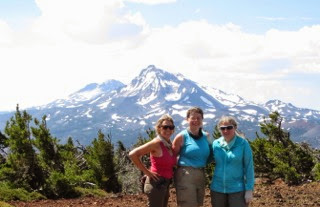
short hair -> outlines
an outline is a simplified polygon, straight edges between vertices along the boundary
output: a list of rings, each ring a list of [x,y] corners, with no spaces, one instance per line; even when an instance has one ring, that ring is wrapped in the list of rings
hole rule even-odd
[[[231,123],[234,127],[238,127],[236,126],[238,125],[236,119],[232,116],[222,116],[219,121],[218,123],[218,127],[220,127],[222,123],[226,122]]]
[[[204,116],[204,114],[202,109],[198,107],[192,107],[188,109],[187,114],[187,118],[189,118],[192,112],[193,113],[197,113],[201,114],[203,120]]]
[[[156,123],[155,127],[156,131],[156,132],[159,136],[160,132],[160,130],[161,126],[164,121],[170,121],[174,126],[174,122],[173,119],[170,115],[166,114],[165,114],[161,116]]]

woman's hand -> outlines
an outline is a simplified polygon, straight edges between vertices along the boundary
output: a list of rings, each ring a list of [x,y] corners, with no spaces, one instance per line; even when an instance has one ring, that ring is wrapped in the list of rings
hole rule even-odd
[[[245,192],[245,198],[246,204],[248,204],[252,201],[253,197],[253,191],[252,190],[248,190],[246,191]]]
[[[148,171],[144,174],[146,175],[151,179],[157,181],[159,180],[159,175],[155,172],[151,172],[150,170],[146,170]]]

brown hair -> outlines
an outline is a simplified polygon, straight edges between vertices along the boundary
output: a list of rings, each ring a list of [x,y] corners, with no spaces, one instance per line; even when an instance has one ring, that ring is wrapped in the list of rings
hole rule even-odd
[[[187,118],[189,118],[192,112],[193,113],[197,113],[201,114],[203,120],[204,116],[204,114],[202,109],[198,107],[190,107],[192,108],[188,109],[187,114]]]
[[[170,115],[166,114],[165,114],[163,115],[162,115],[156,123],[155,127],[157,135],[158,134],[160,134],[160,128],[163,122],[167,120],[168,121],[170,121],[174,126],[174,122],[173,119]]]
[[[222,116],[219,121],[218,123],[218,127],[220,127],[222,123],[227,122],[231,124],[236,128],[237,128],[237,123],[235,118],[231,116]]]

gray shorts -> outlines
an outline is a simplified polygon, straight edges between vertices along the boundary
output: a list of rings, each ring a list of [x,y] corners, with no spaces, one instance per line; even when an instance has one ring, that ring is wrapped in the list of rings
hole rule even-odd
[[[202,206],[204,201],[205,191],[205,179],[204,168],[195,168],[191,167],[179,166],[175,173],[174,178],[175,185],[176,189],[177,203],[179,207],[193,207]]]
[[[245,191],[233,193],[222,193],[211,191],[211,202],[212,206],[225,207],[247,207],[244,196],[245,196]]]

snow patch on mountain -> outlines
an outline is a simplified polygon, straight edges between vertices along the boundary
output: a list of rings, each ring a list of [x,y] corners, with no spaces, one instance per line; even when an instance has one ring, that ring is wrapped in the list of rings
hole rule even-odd
[[[175,104],[171,106],[173,107],[171,108],[180,109],[184,108],[185,107],[177,104]]]
[[[147,123],[145,121],[141,120],[139,123],[140,125],[145,126]]]
[[[70,98],[71,100],[72,98],[72,102],[78,102],[82,101],[91,100],[91,99],[96,97],[102,93],[104,92],[99,88],[95,88],[95,89],[89,91],[85,91],[71,95]]]
[[[100,109],[104,109],[107,108],[111,101],[111,100],[104,102],[98,105],[97,105]]]
[[[171,94],[167,94],[164,99],[167,101],[177,101],[181,99],[181,93],[169,93]]]
[[[89,118],[90,118],[94,117],[89,113],[93,110],[90,108],[83,114]]]
[[[152,109],[157,108],[160,106],[160,103],[158,103],[154,104],[150,105],[150,106]]]
[[[200,96],[200,99],[205,102],[208,106],[213,106],[213,103],[209,101],[209,100],[202,96]]]
[[[255,110],[250,109],[247,109],[243,110],[245,113],[253,115],[257,115],[257,111]]]
[[[172,110],[171,114],[174,115],[178,115],[182,117],[185,117],[187,112],[187,110]]]
[[[201,88],[208,94],[209,94],[216,99],[222,104],[227,106],[232,107],[238,104],[243,103],[244,103],[244,101],[240,96],[232,94],[229,94],[217,89],[210,87],[200,85]]]
[[[216,115],[215,114],[207,113],[207,115],[206,113],[204,117],[208,119],[212,119],[216,118]]]
[[[137,104],[142,105],[144,105],[156,99],[157,97],[158,96],[154,93],[150,94],[150,95],[146,97],[142,97],[140,100],[139,98]]]
[[[118,121],[121,119],[121,116],[119,116],[116,114],[112,114],[111,117],[113,120]]]

